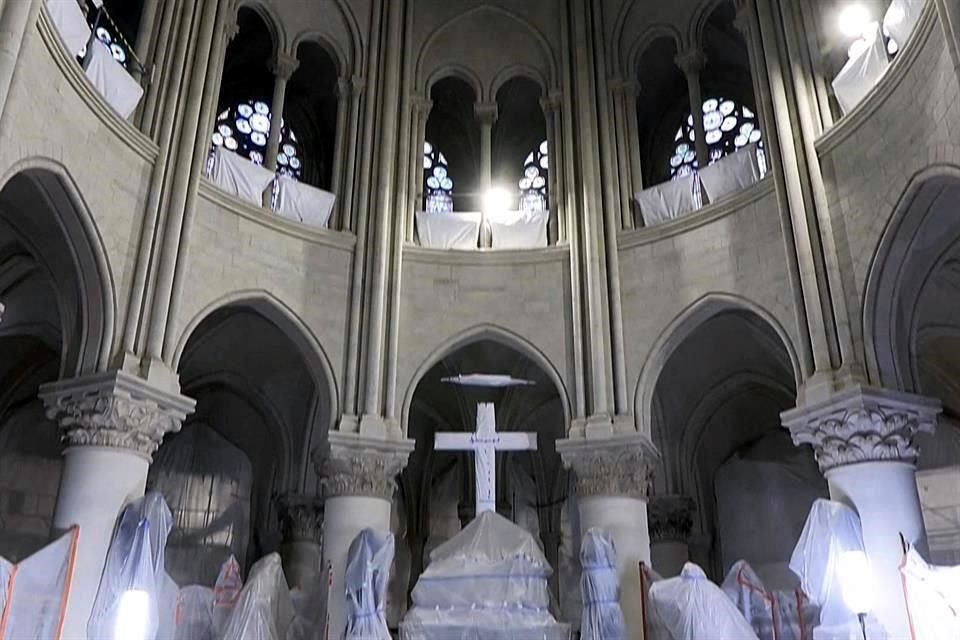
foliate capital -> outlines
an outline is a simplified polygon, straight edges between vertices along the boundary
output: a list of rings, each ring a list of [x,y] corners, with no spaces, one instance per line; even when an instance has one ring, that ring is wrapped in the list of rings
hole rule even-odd
[[[684,496],[658,496],[650,500],[648,504],[648,513],[649,529],[651,542],[662,542],[673,541],[686,542],[691,535],[693,524],[694,502],[691,498]]]
[[[192,413],[195,407],[195,401],[179,394],[157,389],[138,377],[119,370],[87,377],[51,383],[41,387],[39,396],[45,403],[48,418],[59,422],[64,442],[69,446],[99,446],[126,449],[137,453],[150,460],[166,434],[179,431],[186,416]]]
[[[320,543],[322,538],[323,514],[323,508],[322,501],[317,498],[295,495],[286,495],[278,499],[279,522],[283,539],[288,542],[305,542]]]
[[[897,461],[915,464],[919,453],[915,437],[920,432],[932,433],[942,409],[939,401],[915,395],[857,386],[836,394],[824,402],[784,412],[781,416],[783,424],[791,433],[794,443],[798,445],[810,444],[821,469],[825,473],[840,466],[868,462]]]
[[[320,476],[324,497],[361,496],[391,500],[395,489],[395,478],[406,465],[414,446],[412,441],[393,441],[331,431],[326,449],[317,452],[314,458],[317,472]]]
[[[593,440],[589,439],[570,439],[558,441],[557,447],[565,466],[573,470],[576,480],[576,492],[579,497],[618,496],[645,499],[649,496],[655,470],[660,461],[660,457],[653,443],[645,436],[638,433]]]
[[[270,62],[270,71],[277,77],[287,81],[289,80],[299,67],[300,61],[294,56],[280,51]]]

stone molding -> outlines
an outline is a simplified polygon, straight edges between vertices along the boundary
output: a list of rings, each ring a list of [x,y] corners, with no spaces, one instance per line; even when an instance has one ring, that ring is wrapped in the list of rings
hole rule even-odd
[[[821,469],[824,473],[841,466],[869,462],[894,461],[916,464],[919,451],[914,437],[921,432],[933,433],[941,407],[938,400],[886,390],[857,386],[838,393],[821,403],[784,412],[781,416],[783,424],[791,433],[794,443],[798,445],[810,444]]]
[[[598,439],[570,439],[557,441],[557,447],[565,466],[574,471],[577,497],[613,496],[629,497],[646,500],[649,495],[655,470],[660,461],[660,456],[652,442],[644,434],[634,433]]]
[[[323,519],[323,505],[321,499],[297,495],[286,495],[278,498],[278,514],[281,533],[285,542],[307,542],[320,544],[322,539]]]
[[[651,542],[666,542],[671,541],[688,542],[692,532],[693,524],[693,514],[696,510],[694,502],[691,498],[684,496],[659,496],[651,499],[648,504],[648,512],[649,530]]]
[[[372,497],[391,501],[395,488],[395,479],[405,466],[414,447],[413,440],[394,441],[336,432],[330,432],[327,448],[315,452],[314,459],[317,473],[321,476],[321,482],[324,498],[351,496]]]
[[[166,434],[179,431],[186,416],[192,413],[195,407],[195,401],[182,395],[157,389],[139,377],[120,371],[112,371],[107,373],[42,385],[39,395],[45,404],[48,418],[57,421],[62,432],[62,438],[67,446],[99,446],[130,450],[150,460]]]

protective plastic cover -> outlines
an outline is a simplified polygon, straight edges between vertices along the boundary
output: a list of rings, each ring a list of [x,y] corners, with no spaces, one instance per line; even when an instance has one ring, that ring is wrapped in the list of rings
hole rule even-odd
[[[890,64],[885,44],[878,25],[867,41],[865,46],[857,52],[844,66],[833,81],[832,85],[837,99],[844,113],[850,112],[872,89],[886,72]]]
[[[652,603],[650,593],[652,586],[657,583],[663,581],[663,577],[642,561],[640,567],[640,575],[644,616],[644,640],[673,640]]]
[[[679,577],[660,581],[651,586],[650,601],[673,640],[703,640],[709,638],[722,638],[726,640],[759,640],[750,625],[720,588],[709,581],[700,567],[692,563],[686,563]]]
[[[883,18],[883,27],[900,46],[904,46],[921,15],[926,0],[892,0]]]
[[[347,607],[347,615],[346,640],[392,640],[385,616],[385,608],[390,571],[394,555],[394,539],[392,533],[379,533],[369,528],[363,530],[351,544],[348,554],[348,561],[345,576]]]
[[[746,561],[738,561],[731,569],[721,587],[752,627],[761,640],[806,640],[812,637],[813,629],[817,624],[819,617],[819,609],[813,605],[801,590],[785,591],[768,591],[756,573]]]
[[[213,620],[213,589],[197,585],[191,585],[181,589],[178,596],[176,615],[176,625],[175,640],[216,640],[217,636]]]
[[[952,567],[939,567],[928,565],[912,547],[904,557],[900,570],[903,576],[904,591],[912,630],[912,640],[955,640],[960,637],[960,566]]]
[[[228,619],[221,640],[285,640],[288,629],[294,617],[294,611],[279,554],[271,553],[260,560],[251,568],[247,584],[243,587],[236,605]]]
[[[584,535],[581,551],[581,589],[583,608],[581,623],[581,640],[622,640],[626,638],[625,622],[619,601],[619,580],[614,543],[608,533],[600,529],[592,528]]]
[[[174,634],[177,587],[166,573],[164,552],[167,538],[172,527],[172,515],[163,497],[157,493],[151,493],[124,508],[108,552],[98,592],[87,628],[90,638],[112,638],[120,616],[130,615],[139,618],[144,617],[145,637],[151,640],[169,640]]]
[[[853,509],[841,503],[818,498],[814,503],[790,561],[790,569],[800,577],[802,589],[821,610],[820,623],[827,626],[844,624],[856,615],[848,610],[843,600],[840,579],[840,565],[842,555],[847,552],[864,550],[862,531],[859,517]]]

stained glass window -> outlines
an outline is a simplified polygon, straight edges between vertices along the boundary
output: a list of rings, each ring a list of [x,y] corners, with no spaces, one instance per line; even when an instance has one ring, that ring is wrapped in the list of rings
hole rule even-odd
[[[729,99],[721,97],[706,99],[702,106],[704,117],[704,126],[711,164],[727,155],[731,154],[750,144],[756,144],[761,176],[766,174],[766,161],[762,135],[756,115],[752,110]],[[671,178],[678,178],[688,175],[699,169],[696,151],[696,137],[693,115],[689,113],[675,135],[673,154],[669,161]]]
[[[439,213],[452,212],[454,208],[452,193],[454,186],[453,180],[449,173],[449,169],[447,161],[443,154],[436,149],[431,143],[425,141],[423,154],[425,207],[426,212]]]
[[[136,58],[132,46],[123,35],[120,29],[114,22],[104,7],[98,7],[89,0],[86,4],[88,23],[98,39],[108,46],[115,60],[129,70],[137,66]],[[81,60],[85,57],[86,47],[78,56]]]
[[[520,209],[524,211],[543,211],[547,209],[548,197],[549,156],[547,141],[543,141],[536,150],[530,153],[524,161],[523,175],[519,181],[519,186],[521,195],[520,202]]]
[[[266,102],[252,100],[221,112],[217,118],[211,140],[213,147],[222,146],[247,158],[256,165],[263,165],[270,131],[272,114],[269,106]],[[281,122],[281,143],[277,157],[277,173],[289,176],[297,180],[301,179],[302,157],[296,135]]]

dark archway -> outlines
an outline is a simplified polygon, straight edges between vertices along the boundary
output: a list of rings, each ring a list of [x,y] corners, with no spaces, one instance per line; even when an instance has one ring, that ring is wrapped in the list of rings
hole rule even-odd
[[[475,90],[467,81],[455,76],[449,76],[436,81],[429,90],[433,104],[426,126],[426,142],[437,155],[438,161],[441,153],[445,161],[446,173],[452,182],[449,192],[453,199],[453,211],[480,211],[482,202],[480,191],[480,128],[475,116],[475,107],[478,98]],[[444,186],[442,178],[433,174],[437,167],[432,166],[424,172],[424,193],[426,197]],[[439,182],[431,183],[431,177],[438,178]],[[423,208],[428,209],[426,201]]]

